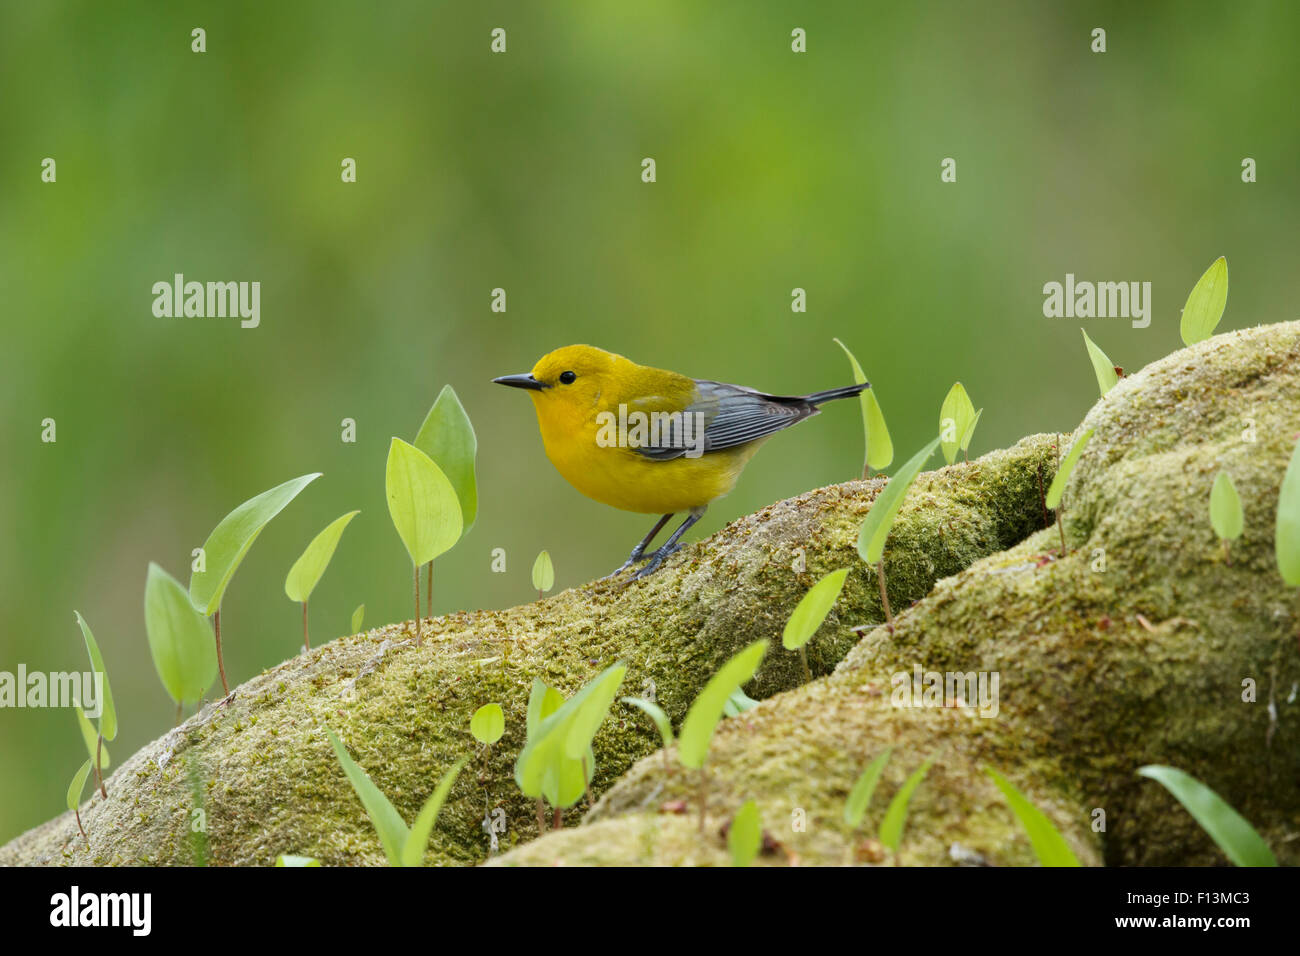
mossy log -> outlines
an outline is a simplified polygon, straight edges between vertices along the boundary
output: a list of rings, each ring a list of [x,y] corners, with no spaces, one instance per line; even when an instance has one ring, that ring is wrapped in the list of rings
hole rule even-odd
[[[1030,844],[983,770],[991,766],[1006,775],[1049,816],[1085,865],[1191,865],[1227,862],[1191,817],[1160,785],[1134,773],[1146,763],[1172,764],[1206,782],[1258,829],[1283,864],[1300,863],[1300,648],[1297,644],[1300,596],[1279,577],[1274,554],[1274,527],[1281,480],[1300,433],[1300,323],[1287,323],[1222,335],[1174,354],[1119,382],[1079,426],[1095,431],[1069,480],[1062,510],[1069,552],[1061,556],[1057,529],[1045,530],[942,581],[902,618],[895,632],[877,627],[850,652],[833,675],[771,697],[720,727],[709,758],[708,818],[698,827],[699,776],[667,773],[661,754],[643,759],[606,793],[581,828],[549,834],[496,859],[499,864],[648,864],[725,863],[729,858],[721,831],[742,800],[756,799],[772,844],[760,861],[822,863],[892,860],[872,839],[887,801],[921,761],[934,756],[934,767],[914,795],[899,858],[902,863],[1033,864]],[[974,709],[894,707],[892,678],[917,668],[938,672],[998,672],[1001,701],[997,718],[981,718]],[[1230,473],[1244,503],[1245,532],[1226,555],[1209,522],[1210,489],[1220,468]],[[841,818],[847,792],[866,762],[892,744],[893,755],[864,826],[852,833]]]
[[[468,718],[482,702],[499,701],[507,712],[507,736],[455,786],[425,858],[428,863],[474,863],[488,854],[482,818],[500,808],[508,825],[498,863],[708,863],[728,860],[722,830],[741,800],[756,799],[771,839],[768,863],[889,862],[873,834],[884,804],[923,759],[936,761],[914,796],[897,863],[1032,863],[1029,843],[983,769],[1000,769],[1048,814],[1084,864],[1187,864],[1223,862],[1205,834],[1160,786],[1134,774],[1145,763],[1172,763],[1208,783],[1257,827],[1284,863],[1300,856],[1298,592],[1281,582],[1273,557],[1273,522],[1282,475],[1300,431],[1300,324],[1288,323],[1219,336],[1122,380],[1084,419],[1094,435],[1071,478],[1063,506],[1068,553],[1044,521],[1041,493],[1060,451],[1053,436],[1027,438],[1012,449],[923,475],[908,496],[885,555],[897,628],[854,629],[881,622],[877,582],[855,553],[856,528],[884,482],[848,482],[775,504],[690,547],[645,582],[598,582],[521,608],[450,615],[429,623],[417,648],[408,622],[335,641],[263,673],[126,761],[81,811],[89,845],[67,813],[0,848],[0,864],[191,863],[191,813],[202,803],[213,864],[268,864],[280,853],[305,853],[332,864],[382,863],[378,840],[324,739],[330,725],[409,820],[452,760],[473,749]],[[512,784],[528,686],[537,676],[569,693],[615,658],[629,662],[626,692],[654,691],[675,722],[726,656],[762,637],[772,648],[749,690],[762,704],[721,724],[710,754],[705,826],[698,823],[700,776],[668,773],[654,733],[641,715],[617,707],[596,738],[598,807],[578,826],[536,838],[533,809]],[[998,716],[965,707],[898,707],[893,678],[922,671],[999,674]],[[822,574],[852,568],[842,597],[809,649],[815,680],[804,685],[797,656],[780,650],[779,631],[797,600]],[[1245,507],[1246,531],[1226,556],[1208,521],[1208,490],[1221,467],[1232,475]],[[842,823],[843,800],[862,766],[887,745],[895,749],[867,821],[855,834]]]
[[[813,674],[827,675],[859,639],[852,627],[882,621],[878,582],[856,553],[857,528],[886,480],[873,479],[820,488],[735,521],[705,541],[687,547],[649,579],[601,581],[514,609],[455,613],[425,623],[418,647],[409,621],[333,641],[258,675],[126,760],[107,781],[108,798],[93,795],[79,810],[89,839],[84,841],[68,812],[0,847],[0,864],[186,864],[194,862],[193,810],[203,809],[209,863],[223,865],[268,865],[280,854],[309,854],[328,864],[379,864],[385,861],[378,839],[325,738],[331,727],[409,822],[445,771],[461,755],[476,753],[443,808],[425,862],[475,864],[489,855],[484,817],[504,811],[503,848],[536,838],[535,812],[513,782],[513,762],[523,744],[526,702],[535,677],[569,694],[615,659],[629,663],[624,693],[653,693],[676,722],[725,658],[755,639],[768,638],[774,647],[748,691],[760,698],[797,686],[804,680],[798,656],[780,649],[780,632],[797,601],[824,573],[851,567],[842,598],[807,651]],[[1010,546],[1044,525],[1042,489],[1055,473],[1056,436],[1035,436],[1005,450],[920,476],[900,513],[886,559],[889,593],[896,615],[927,594],[937,581]],[[595,737],[598,794],[660,743],[646,720],[618,705]],[[500,702],[506,714],[506,735],[484,756],[469,734],[470,715],[487,702]]]

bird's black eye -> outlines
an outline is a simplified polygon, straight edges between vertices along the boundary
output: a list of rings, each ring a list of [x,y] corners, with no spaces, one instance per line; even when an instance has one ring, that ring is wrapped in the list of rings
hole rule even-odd
[[[559,377],[559,381],[564,384],[572,384],[576,379],[576,373],[570,370],[568,371],[564,371]]]

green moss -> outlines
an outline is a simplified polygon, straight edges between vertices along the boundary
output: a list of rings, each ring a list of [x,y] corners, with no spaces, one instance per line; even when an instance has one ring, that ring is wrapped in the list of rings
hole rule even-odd
[[[986,764],[1001,770],[1052,818],[1085,864],[1172,865],[1223,863],[1222,854],[1163,788],[1134,774],[1144,763],[1174,764],[1209,784],[1258,828],[1283,863],[1300,863],[1300,722],[1297,590],[1284,587],[1273,562],[1273,527],[1278,489],[1300,426],[1300,323],[1289,323],[1222,335],[1173,355],[1124,380],[1093,408],[1082,425],[1096,431],[1073,474],[1063,504],[1072,552],[1061,558],[1055,529],[1044,530],[937,583],[925,599],[901,616],[895,633],[876,627],[825,680],[774,696],[720,728],[713,750],[711,812],[703,836],[656,812],[664,802],[681,801],[698,810],[691,780],[664,777],[658,758],[644,759],[605,795],[579,836],[551,835],[504,856],[499,863],[659,863],[724,861],[718,828],[745,798],[757,799],[771,832],[805,862],[842,863],[856,842],[837,817],[857,772],[887,744],[896,747],[869,820],[871,827],[906,773],[932,754],[937,763],[913,799],[901,862],[944,864],[956,842],[999,864],[1029,863],[1028,843],[981,771]],[[890,676],[915,665],[931,671],[998,671],[1001,714],[989,720],[955,709],[896,709],[889,704]],[[1226,565],[1208,519],[1209,488],[1219,467],[1230,470],[1246,510],[1246,530]],[[797,807],[807,813],[807,832],[792,830],[789,816]],[[664,825],[663,840],[645,839],[654,824]],[[911,550],[893,566],[922,562]],[[1243,700],[1243,685],[1254,683],[1257,697]],[[1105,832],[1092,830],[1103,812]]]
[[[985,763],[1025,771],[994,733],[994,723],[954,709],[900,710],[890,704],[888,682],[856,686],[825,680],[778,696],[736,718],[724,722],[709,756],[706,825],[699,830],[699,774],[678,769],[667,775],[660,755],[640,761],[598,804],[588,823],[569,834],[557,834],[526,844],[493,862],[500,865],[543,865],[556,862],[597,864],[666,865],[730,862],[721,828],[742,802],[753,797],[760,806],[765,832],[782,847],[763,862],[825,864],[861,862],[857,848],[875,834],[892,794],[928,755],[937,761],[912,799],[898,863],[945,864],[955,843],[975,851],[996,865],[1030,865],[1035,861],[1029,843],[993,784],[981,771]],[[1101,853],[1078,806],[1030,785],[1026,790],[1061,829],[1082,861],[1098,863]],[[891,744],[895,748],[863,825],[855,832],[842,821],[843,806],[854,780],[870,760]],[[658,827],[663,831],[660,840],[645,840],[646,833]],[[894,863],[892,855],[880,853],[877,862]]]
[[[212,864],[271,864],[279,853],[309,854],[328,864],[381,864],[385,859],[369,821],[339,767],[323,732],[331,726],[406,819],[412,820],[442,774],[460,756],[477,750],[467,728],[473,711],[484,702],[500,701],[506,714],[506,735],[492,750],[485,769],[462,774],[443,810],[426,859],[431,863],[473,863],[485,858],[488,841],[480,823],[489,802],[507,811],[506,843],[535,836],[535,812],[513,783],[513,760],[522,746],[528,688],[536,676],[570,693],[616,658],[630,663],[625,689],[637,694],[652,680],[661,705],[678,721],[702,685],[731,654],[755,639],[768,638],[774,647],[748,691],[758,698],[802,683],[798,655],[781,650],[779,636],[789,613],[808,587],[831,568],[853,567],[839,603],[808,648],[813,673],[827,674],[857,640],[849,626],[880,621],[877,582],[856,556],[856,529],[883,483],[880,479],[820,488],[735,521],[707,541],[687,547],[658,573],[641,582],[598,582],[510,610],[450,614],[426,625],[423,646],[416,647],[403,623],[332,641],[243,683],[228,704],[214,704],[124,762],[110,782],[108,800],[95,797],[81,810],[92,845],[87,851],[69,812],[0,848],[0,863],[96,862],[165,864],[190,862],[188,782],[178,762],[193,754],[210,783],[205,804]],[[886,557],[891,598],[896,609],[928,593],[934,581],[1008,545],[1041,523],[1037,473],[1052,467],[1051,438],[1040,436],[980,459],[921,476],[902,510]],[[597,772],[593,787],[598,794],[659,743],[648,722],[618,709],[596,737]]]

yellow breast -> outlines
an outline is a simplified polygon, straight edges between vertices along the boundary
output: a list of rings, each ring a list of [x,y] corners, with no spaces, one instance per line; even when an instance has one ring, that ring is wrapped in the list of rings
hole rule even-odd
[[[681,457],[665,461],[650,460],[633,449],[598,442],[600,427],[594,412],[585,413],[546,402],[544,396],[534,401],[547,456],[563,477],[583,494],[608,505],[632,512],[663,514],[682,512],[705,505],[732,490],[740,473],[761,442],[690,458]]]

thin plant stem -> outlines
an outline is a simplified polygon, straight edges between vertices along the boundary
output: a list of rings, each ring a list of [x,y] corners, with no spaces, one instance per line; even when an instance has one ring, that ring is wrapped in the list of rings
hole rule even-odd
[[[104,784],[102,772],[102,753],[103,737],[101,732],[97,737],[95,767],[97,780],[102,797],[106,799],[108,795]]]
[[[1056,513],[1058,530],[1060,534],[1061,544],[1061,556],[1064,557],[1066,555],[1067,549],[1066,541],[1063,529],[1063,522],[1061,516],[1061,509],[1059,506]]]
[[[812,677],[808,662],[805,645],[800,645],[799,651],[805,682],[810,682]]]
[[[559,830],[563,828],[563,811],[561,807],[556,807],[553,812],[552,823],[552,830]]]
[[[79,812],[79,807],[74,807],[74,812],[79,830],[87,846],[89,849],[89,844],[88,837],[82,823]]]
[[[427,604],[428,612],[427,617],[431,625],[432,623],[433,613],[432,609],[433,605],[432,598],[433,574],[433,564],[432,560],[428,563],[427,570]]]
[[[491,794],[489,789],[485,787],[485,803],[484,822],[487,826],[489,841],[489,855],[493,856],[499,851],[499,845],[491,817]]]
[[[1041,462],[1037,469],[1037,478],[1040,495],[1040,504],[1042,511],[1043,523],[1043,527],[1046,528],[1050,526],[1050,520],[1048,514],[1048,510],[1045,503],[1045,492],[1043,486],[1041,468]]]
[[[1231,564],[1230,546],[1228,538],[1222,539],[1225,565],[1230,566]]]
[[[220,615],[221,611],[219,606],[213,614],[216,651],[220,675],[223,687],[224,695],[229,697],[230,691],[224,666],[221,638]]]
[[[304,646],[306,650],[310,650],[310,645],[308,631],[308,602],[302,601],[302,614],[304,641]]]
[[[414,569],[414,591],[415,613],[413,624],[417,646],[420,646],[422,639],[422,634],[420,628],[421,619],[420,610],[419,583],[419,567],[417,564]]]
[[[877,574],[883,610],[886,618],[886,623],[891,634],[894,630],[894,623],[891,610],[888,599],[887,592],[885,575],[883,569],[883,555],[877,565]]]

